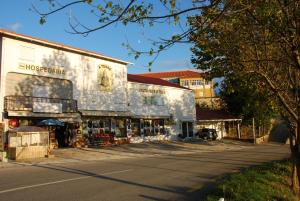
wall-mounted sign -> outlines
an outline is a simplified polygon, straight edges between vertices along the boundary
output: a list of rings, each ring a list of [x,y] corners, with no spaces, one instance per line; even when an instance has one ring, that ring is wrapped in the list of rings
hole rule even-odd
[[[55,74],[60,75],[65,75],[65,70],[62,68],[56,67],[52,67],[54,68],[40,66],[32,64],[20,63],[19,64],[18,68],[24,70],[36,72],[41,73]]]
[[[143,93],[147,93],[160,94],[165,94],[165,91],[164,90],[156,89],[139,89],[138,91]]]
[[[17,119],[9,119],[8,124],[10,129],[12,129],[19,126],[19,120]]]
[[[98,65],[97,76],[97,82],[99,86],[99,90],[102,91],[111,91],[112,89],[112,71],[111,67],[110,67],[106,65]]]

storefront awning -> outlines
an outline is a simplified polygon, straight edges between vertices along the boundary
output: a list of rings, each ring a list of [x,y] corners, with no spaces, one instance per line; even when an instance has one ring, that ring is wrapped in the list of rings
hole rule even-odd
[[[170,117],[170,115],[132,115],[132,118],[143,119],[169,119]]]
[[[7,111],[7,116],[10,117],[24,117],[31,118],[29,117],[36,118],[50,118],[67,119],[71,119],[75,121],[81,118],[79,113],[36,113],[29,111],[9,111],[8,113]]]
[[[230,122],[234,121],[238,122],[243,120],[239,117],[228,113],[220,110],[202,109],[198,107],[196,109],[196,114],[197,122]]]
[[[83,117],[84,116],[90,116],[107,117],[129,117],[133,115],[128,111],[96,111],[92,110],[88,111],[89,110],[83,110],[85,111],[80,111]]]

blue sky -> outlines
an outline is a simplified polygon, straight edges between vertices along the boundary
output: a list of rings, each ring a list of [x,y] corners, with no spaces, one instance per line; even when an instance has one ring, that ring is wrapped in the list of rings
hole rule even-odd
[[[59,13],[53,15],[49,17],[44,25],[39,25],[39,16],[34,12],[30,10],[32,3],[41,9],[45,8],[46,0],[0,0],[0,28],[6,29],[27,35],[64,44],[92,51],[134,63],[128,67],[128,73],[140,73],[147,72],[148,68],[146,67],[151,58],[147,56],[143,56],[137,60],[128,55],[128,50],[121,45],[128,40],[131,45],[138,49],[149,48],[149,39],[156,38],[161,36],[165,37],[178,32],[177,28],[173,26],[169,26],[161,25],[150,28],[149,27],[143,28],[134,25],[128,26],[124,26],[120,24],[116,26],[111,26],[105,29],[94,32],[87,36],[69,34],[64,30],[68,29],[68,16],[75,16],[87,25],[91,26],[97,24],[97,19],[89,13],[89,9],[84,6],[77,6]],[[152,72],[194,68],[190,62],[191,55],[190,48],[191,46],[187,44],[182,44],[175,46],[169,50],[161,54],[152,67]],[[60,2],[71,2],[69,1],[61,0]]]

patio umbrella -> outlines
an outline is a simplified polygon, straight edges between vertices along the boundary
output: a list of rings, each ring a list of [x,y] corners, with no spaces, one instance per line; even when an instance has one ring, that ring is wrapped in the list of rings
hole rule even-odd
[[[43,120],[37,123],[39,124],[36,125],[43,126],[64,126],[64,122],[62,122],[56,119],[45,119],[47,120]]]

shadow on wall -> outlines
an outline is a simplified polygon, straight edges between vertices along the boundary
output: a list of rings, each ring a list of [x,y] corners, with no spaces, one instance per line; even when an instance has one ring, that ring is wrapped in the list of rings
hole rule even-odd
[[[289,137],[289,131],[290,133],[288,126],[285,121],[281,120],[278,120],[276,124],[274,126],[270,133],[269,140],[269,142],[275,142],[282,143],[286,143]]]
[[[28,72],[36,74],[35,75],[29,74],[13,73],[9,73],[7,77],[6,95],[25,96],[36,96],[39,94],[43,97],[65,99],[73,99],[73,82],[76,78],[75,72],[70,75],[72,71],[70,67],[70,63],[68,59],[63,52],[53,51],[52,55],[46,56],[45,55],[41,62],[41,67],[45,68],[39,68],[38,71],[36,67],[32,69],[28,69]],[[65,75],[60,72],[53,71],[49,72],[46,68],[52,69],[59,68],[65,70]]]

